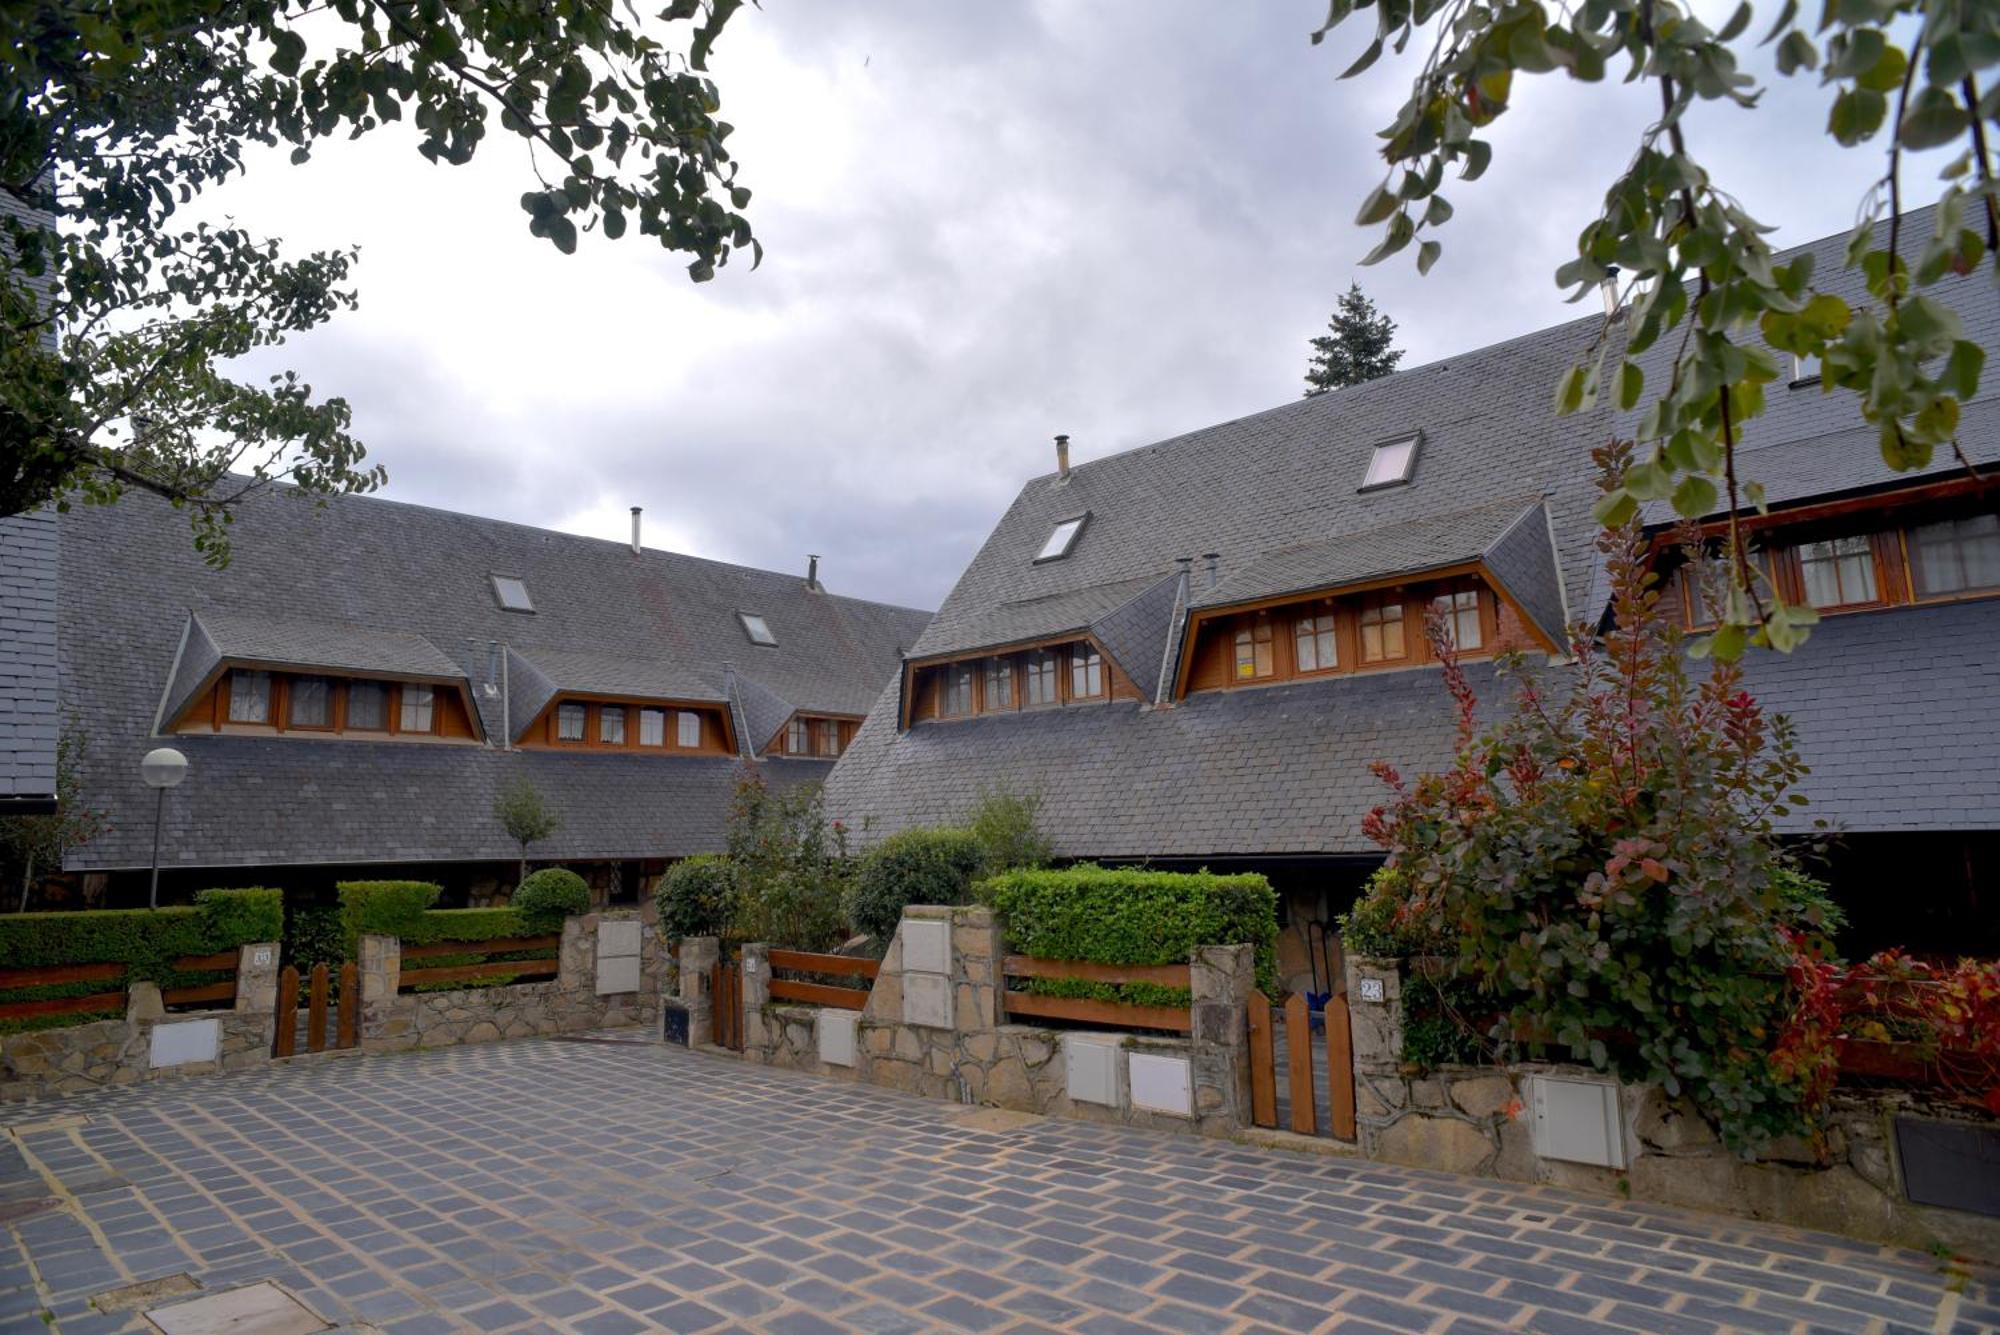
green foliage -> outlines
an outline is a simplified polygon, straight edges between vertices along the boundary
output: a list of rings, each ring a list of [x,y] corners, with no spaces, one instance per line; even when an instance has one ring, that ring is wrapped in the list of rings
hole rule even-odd
[[[958,905],[971,902],[973,884],[986,866],[987,848],[972,831],[953,829],[909,829],[888,837],[861,858],[847,888],[845,907],[847,920],[856,932],[866,933],[886,943],[895,931],[906,905]]]
[[[331,905],[307,903],[288,896],[286,900],[283,945],[283,964],[298,967],[303,974],[316,964],[324,962],[335,969],[348,958],[339,908]]]
[[[1196,946],[1248,944],[1255,948],[1258,985],[1268,991],[1275,990],[1277,924],[1275,895],[1265,877],[1255,874],[1178,873],[1083,864],[1062,870],[1018,870],[995,877],[986,887],[992,903],[1003,919],[1009,952],[1045,958],[1142,965],[1185,963]],[[1119,999],[1136,1000],[1136,995],[1124,990]]]
[[[1400,873],[1393,865],[1378,868],[1348,913],[1338,917],[1343,945],[1351,954],[1388,959],[1401,959],[1449,953],[1453,946],[1449,937],[1433,920],[1410,912],[1408,896]]]
[[[1774,48],[1779,77],[1817,77],[1830,94],[1827,131],[1843,148],[1887,140],[1887,177],[1871,179],[1847,245],[1846,264],[1863,278],[1868,298],[1857,308],[1823,288],[1811,255],[1777,264],[1768,231],[1690,145],[1685,112],[1698,100],[1754,108],[1762,91],[1741,64],[1756,39],[1745,2],[1717,29],[1688,5],[1660,0],[1598,0],[1582,6],[1411,4],[1398,0],[1332,0],[1316,41],[1365,9],[1376,11],[1375,39],[1343,77],[1356,75],[1423,33],[1418,76],[1381,136],[1388,173],[1362,204],[1357,222],[1385,231],[1368,264],[1415,246],[1418,271],[1428,271],[1442,251],[1433,233],[1455,213],[1442,192],[1446,179],[1475,180],[1493,161],[1492,129],[1529,77],[1553,74],[1595,85],[1616,68],[1652,86],[1660,107],[1578,237],[1576,253],[1554,276],[1580,299],[1602,282],[1621,284],[1629,302],[1622,331],[1605,331],[1555,391],[1558,413],[1586,412],[1611,393],[1619,410],[1636,413],[1640,460],[1598,503],[1601,523],[1623,525],[1645,501],[1669,501],[1687,517],[1764,503],[1740,444],[1771,383],[1790,380],[1792,356],[1817,359],[1821,392],[1842,395],[1876,434],[1882,459],[1896,472],[1927,467],[1939,450],[1955,450],[1961,407],[1977,395],[1985,352],[1953,313],[1923,290],[1951,275],[2000,274],[2000,192],[1989,142],[2000,121],[1991,71],[2000,63],[2000,6],[1921,0],[1876,0],[1808,7],[1787,0],[1760,40]],[[1730,548],[1733,592],[1724,621],[1704,647],[1733,658],[1752,642],[1785,651],[1803,643],[1816,617],[1756,586],[1742,532],[1732,523]],[[1916,236],[1904,215],[1903,153],[1957,144],[1942,172],[1930,234]],[[1674,348],[1672,369],[1649,386],[1638,361],[1656,343]]]
[[[441,887],[433,883],[414,881],[355,881],[338,883],[342,933],[348,958],[356,957],[360,938],[365,935],[389,935],[404,937],[442,894]]]
[[[1396,901],[1388,912],[1370,896],[1359,922],[1366,944],[1451,942],[1451,978],[1481,995],[1473,1017],[1502,1056],[1558,1054],[1693,1099],[1733,1147],[1749,1153],[1775,1136],[1814,1129],[1818,1108],[1807,1055],[1779,1049],[1800,1006],[1799,970],[1809,957],[1799,924],[1824,908],[1788,867],[1770,822],[1803,801],[1794,790],[1805,773],[1786,720],[1767,717],[1743,688],[1737,666],[1713,660],[1703,681],[1692,682],[1677,622],[1661,608],[1637,526],[1627,525],[1599,541],[1612,581],[1615,626],[1601,641],[1578,636],[1563,688],[1550,695],[1534,680],[1523,682],[1514,708],[1484,731],[1441,620],[1427,625],[1459,712],[1459,751],[1451,769],[1410,782],[1381,765],[1393,796],[1365,820],[1364,829],[1388,850],[1393,871],[1372,889]]]
[[[1043,800],[1037,795],[1026,795],[995,790],[985,792],[967,827],[983,853],[983,874],[988,876],[1019,868],[1036,868],[1046,865],[1052,858],[1052,846],[1037,824]]]
[[[727,837],[728,854],[739,881],[731,932],[737,939],[811,951],[828,949],[840,943],[846,933],[842,905],[849,868],[844,830],[827,822],[818,785],[804,785],[773,793],[756,770],[747,767],[737,782]]]
[[[690,937],[727,935],[735,917],[739,886],[735,866],[727,856],[709,854],[684,858],[669,867],[656,886],[655,897],[661,931],[668,940],[677,941]]]
[[[226,561],[231,504],[252,488],[282,478],[315,495],[371,490],[384,479],[349,432],[350,409],[283,371],[264,383],[230,377],[229,362],[314,328],[354,303],[351,249],[292,257],[247,225],[189,222],[176,213],[253,162],[252,145],[288,144],[294,171],[320,146],[397,127],[433,165],[468,163],[494,127],[535,160],[520,201],[528,232],[569,253],[588,229],[613,240],[631,229],[688,258],[691,277],[704,281],[739,247],[755,249],[707,55],[741,0],[686,0],[646,18],[628,7],[495,4],[325,4],[304,0],[221,6],[185,0],[107,5],[79,0],[40,0],[0,8],[0,192],[53,213],[46,226],[0,214],[0,310],[9,334],[0,348],[0,515],[71,494],[106,503],[130,486],[158,492],[186,510],[211,561]],[[383,207],[411,207],[386,194]]]
[[[513,893],[509,905],[538,930],[560,930],[563,920],[569,916],[588,913],[591,907],[590,887],[581,876],[564,868],[546,868],[528,876]]]
[[[1336,310],[1330,320],[1329,333],[1309,340],[1313,350],[1306,378],[1305,398],[1391,374],[1403,358],[1403,351],[1391,348],[1397,326],[1394,320],[1379,310],[1354,282],[1347,293],[1339,297]]]
[[[158,909],[96,910],[0,915],[0,968],[28,968],[101,963],[126,964],[126,981],[153,981],[165,987],[213,981],[213,972],[177,970],[174,962],[181,957],[217,954],[246,943],[279,941],[282,929],[282,896],[279,890],[259,888],[199,891],[193,905]],[[0,990],[0,1000],[16,1001],[87,995],[117,989],[120,983],[101,980]],[[122,1003],[116,1010],[0,1022],[0,1033],[66,1026],[124,1013]]]
[[[561,829],[562,819],[548,806],[539,790],[523,776],[510,783],[494,801],[494,815],[509,837],[516,841],[521,851],[518,883],[524,886],[529,878],[526,868],[529,847],[551,837]]]

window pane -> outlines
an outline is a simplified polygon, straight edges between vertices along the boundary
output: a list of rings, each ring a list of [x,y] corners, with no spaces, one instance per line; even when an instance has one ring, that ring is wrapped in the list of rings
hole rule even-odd
[[[1479,594],[1475,591],[1460,591],[1449,595],[1442,595],[1433,600],[1432,606],[1443,615],[1454,646],[1460,650],[1475,650],[1481,647],[1483,634],[1479,613]]]
[[[639,741],[642,746],[663,746],[665,739],[665,710],[653,708],[641,708],[639,712]]]
[[[1398,602],[1364,607],[1359,618],[1361,637],[1361,654],[1363,661],[1381,661],[1399,659],[1405,656],[1405,647],[1402,604]]]
[[[764,617],[755,613],[741,612],[739,617],[747,635],[756,645],[775,646],[777,642]]]
[[[1367,488],[1407,479],[1416,445],[1415,437],[1375,446],[1362,486]]]
[[[701,743],[701,722],[700,715],[693,711],[679,711],[677,726],[677,738],[679,746],[683,748],[698,748]]]
[[[1913,564],[1920,595],[1933,596],[2000,587],[2000,516],[1988,514],[1924,525],[1912,531]]]
[[[625,708],[617,706],[605,706],[600,708],[600,742],[612,745],[623,745],[625,738]]]
[[[419,685],[407,685],[401,688],[400,731],[412,733],[431,733],[434,726],[434,692],[432,687]]]
[[[1027,704],[1032,705],[1045,705],[1057,703],[1058,698],[1058,667],[1055,653],[1051,651],[1036,651],[1029,656],[1027,664]]]
[[[1013,673],[1011,661],[1004,659],[992,659],[985,665],[985,707],[989,710],[1003,710],[1013,708]]]
[[[788,725],[786,732],[786,749],[788,753],[800,755],[807,754],[809,749],[807,724],[802,720],[794,718]]]
[[[1078,644],[1071,649],[1071,694],[1073,698],[1094,698],[1103,694],[1102,658],[1100,654],[1088,645]]]
[[[348,685],[346,727],[351,730],[380,731],[386,727],[387,688],[382,683],[356,682]]]
[[[839,723],[835,720],[822,720],[817,723],[818,743],[817,751],[819,755],[832,757],[840,755]]]
[[[971,665],[951,665],[943,669],[944,677],[940,709],[944,716],[961,716],[971,713],[973,697],[973,671]]]
[[[269,704],[270,678],[268,673],[237,670],[230,674],[228,721],[246,723],[264,723],[269,721]]]
[[[1295,624],[1295,641],[1298,669],[1302,672],[1330,670],[1338,666],[1338,655],[1334,613],[1329,612],[1302,618]]]
[[[530,612],[534,611],[525,581],[515,577],[494,575],[492,581],[496,599],[504,610]]]
[[[1067,555],[1085,520],[1081,517],[1061,521],[1056,525],[1035,559],[1039,561],[1053,559]]]
[[[1829,608],[1872,602],[1877,598],[1871,542],[1865,535],[1804,544],[1797,549],[1807,602],[1816,608]]]
[[[289,725],[296,727],[327,727],[331,724],[330,695],[330,683],[325,677],[301,677],[292,678],[289,690],[287,712]]]
[[[587,713],[586,706],[580,703],[564,703],[558,707],[558,738],[564,741],[584,741]],[[406,716],[407,712],[407,693],[406,695]]]

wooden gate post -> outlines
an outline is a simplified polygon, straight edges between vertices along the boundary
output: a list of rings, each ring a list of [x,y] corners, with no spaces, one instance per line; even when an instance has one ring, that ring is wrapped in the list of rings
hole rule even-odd
[[[275,1012],[275,1023],[273,1053],[275,1057],[291,1057],[295,1051],[299,976],[296,967],[288,965],[280,971]]]
[[[1313,1046],[1311,1040],[1309,1004],[1303,994],[1295,992],[1287,1001],[1285,1009],[1287,1031],[1288,1073],[1291,1130],[1300,1134],[1311,1135],[1316,1134],[1317,1122],[1312,1064]]]
[[[325,1050],[327,1035],[327,1018],[329,994],[329,970],[323,961],[314,965],[310,977],[310,989],[308,1015],[308,1051],[318,1053]]]
[[[1275,1051],[1271,1003],[1261,990],[1253,989],[1248,1002],[1248,1016],[1251,1074],[1252,1119],[1256,1126],[1277,1128],[1275,1096]]]
[[[358,1040],[359,977],[357,964],[351,960],[343,964],[339,975],[338,1028],[336,1047],[344,1050],[356,1047]]]
[[[1345,992],[1331,995],[1324,1004],[1326,1072],[1330,1101],[1330,1135],[1351,1142],[1357,1138],[1355,1082],[1351,1035],[1351,1024]]]

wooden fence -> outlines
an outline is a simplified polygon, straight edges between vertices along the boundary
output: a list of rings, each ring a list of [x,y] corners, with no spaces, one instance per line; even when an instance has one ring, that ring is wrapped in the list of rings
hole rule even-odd
[[[718,958],[712,969],[710,990],[712,1031],[711,1040],[717,1047],[741,1052],[745,1045],[745,1032],[743,1006],[742,968],[740,958]]]
[[[400,992],[422,986],[449,983],[473,983],[507,976],[507,982],[537,980],[555,977],[559,971],[560,935],[541,936],[473,941],[437,942],[419,945],[405,944],[400,954],[405,966],[412,960],[443,958],[481,957],[479,962],[427,968],[402,968],[399,979]],[[502,960],[491,956],[530,952],[548,952],[524,959]]]
[[[105,990],[64,997],[0,1001],[0,1021],[98,1012],[123,1014],[127,1006],[128,966],[123,961],[0,970],[0,991],[97,982],[108,984]],[[235,1001],[238,952],[234,949],[206,956],[177,957],[172,965],[180,973],[226,973],[228,977],[214,982],[162,989],[162,1000],[168,1007],[227,1005]]]
[[[309,976],[306,1028],[307,1052],[354,1048],[358,1042],[359,981],[357,965],[350,960],[340,968],[337,1002],[337,1028],[329,1045],[329,995],[331,978],[327,963],[314,964]],[[297,1052],[301,976],[295,966],[286,966],[279,974],[272,1056],[289,1058]]]
[[[1002,989],[1005,1016],[1077,1021],[1098,1026],[1158,1030],[1182,1033],[1192,1032],[1191,1010],[1185,1006],[1144,1005],[1098,999],[1053,996]],[[1190,989],[1191,983],[1188,964],[1141,966],[1017,956],[1007,956],[1002,968],[1006,978],[1071,980],[1103,984],[1145,983],[1167,988]]]
[[[1311,1014],[1306,997],[1294,992],[1283,1007],[1289,1129],[1303,1135],[1319,1134]],[[1329,997],[1325,1005],[1323,1057],[1329,1106],[1327,1134],[1351,1142],[1357,1136],[1350,1018],[1344,993]],[[1252,1095],[1252,1121],[1260,1127],[1278,1128],[1276,1028],[1272,1004],[1260,990],[1253,990],[1248,1004]]]
[[[777,949],[771,949],[766,957],[774,975],[769,982],[768,996],[774,1001],[783,1000],[858,1011],[865,1008],[871,987],[850,987],[776,977],[777,971],[862,978],[871,984],[881,969],[878,961],[857,957]]]

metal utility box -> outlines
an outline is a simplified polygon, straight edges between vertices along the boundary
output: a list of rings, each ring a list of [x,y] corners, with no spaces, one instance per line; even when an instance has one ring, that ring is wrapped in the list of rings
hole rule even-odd
[[[1543,1158],[1621,1169],[1628,1166],[1629,1156],[1618,1086],[1612,1083],[1547,1076],[1530,1077],[1533,1118],[1533,1141],[1536,1154]]]

